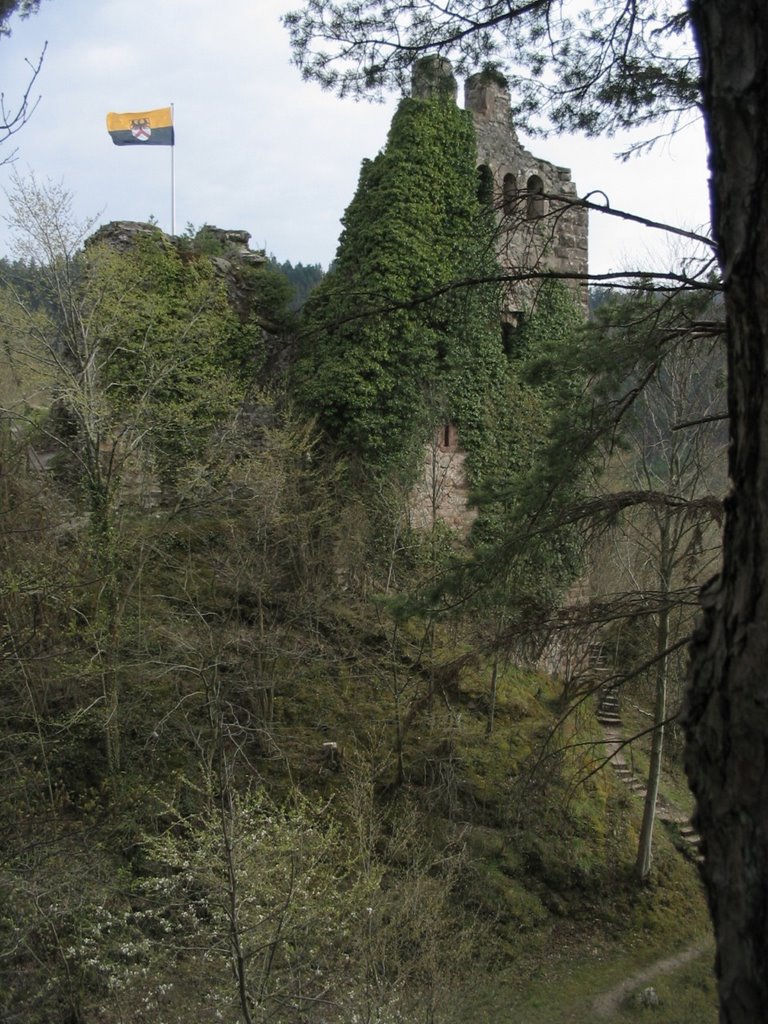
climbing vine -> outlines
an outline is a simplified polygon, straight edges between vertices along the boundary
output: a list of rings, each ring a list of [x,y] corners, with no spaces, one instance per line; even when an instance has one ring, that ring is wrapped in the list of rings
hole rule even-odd
[[[246,352],[254,346],[253,332],[242,326],[229,303],[226,288],[207,258],[181,255],[159,235],[137,239],[131,250],[120,254],[104,244],[89,247],[81,301],[89,316],[92,336],[98,339],[99,383],[116,424],[133,420],[142,431],[160,476],[166,484],[173,482],[183,465],[197,457],[214,428],[234,412],[246,389],[241,368]]]
[[[375,471],[413,466],[417,454],[440,420],[454,421],[464,446],[471,452],[481,446],[493,419],[489,410],[500,393],[506,365],[499,330],[498,294],[495,285],[465,286],[469,280],[499,273],[494,253],[492,213],[479,202],[475,144],[471,116],[446,99],[416,100],[404,100],[395,114],[385,149],[374,160],[364,161],[356,194],[346,212],[335,264],[308,303],[295,379],[298,394],[340,450]]]
[[[385,150],[362,166],[357,192],[345,214],[335,265],[307,303],[295,375],[296,393],[317,418],[333,445],[368,476],[397,471],[411,484],[420,470],[425,446],[442,422],[456,426],[470,484],[482,506],[473,531],[474,549],[486,552],[496,569],[507,564],[502,600],[508,604],[510,591],[548,602],[575,570],[572,537],[561,533],[506,552],[509,537],[522,537],[538,500],[536,490],[542,483],[537,466],[553,419],[574,386],[562,356],[582,318],[566,288],[554,281],[542,284],[535,309],[502,338],[500,298],[496,285],[467,283],[500,276],[495,250],[493,207],[484,202],[471,114],[461,111],[449,97],[403,101],[394,117]]]
[[[524,315],[520,324],[506,335],[507,369],[504,380],[504,394],[495,428],[495,444],[482,450],[477,495],[482,514],[475,531],[475,547],[485,549],[492,565],[505,568],[503,575],[519,599],[530,606],[550,603],[579,569],[580,543],[572,528],[556,526],[557,508],[571,499],[581,486],[582,462],[564,472],[552,437],[556,423],[567,423],[575,412],[583,391],[583,375],[576,369],[575,354],[584,320],[568,289],[558,281],[545,281],[539,289],[534,310]],[[504,596],[508,611],[512,602]]]

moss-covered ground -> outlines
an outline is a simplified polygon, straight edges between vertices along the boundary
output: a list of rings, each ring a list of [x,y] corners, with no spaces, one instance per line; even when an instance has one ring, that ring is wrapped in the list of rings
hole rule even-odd
[[[432,675],[426,657],[415,674],[405,660],[392,675],[361,672],[359,664],[316,679],[316,687],[303,686],[291,698],[292,711],[284,716],[297,775],[329,792],[342,783],[346,765],[365,746],[378,748],[381,799],[404,799],[429,812],[434,842],[460,836],[467,854],[461,906],[455,912],[475,918],[481,936],[475,964],[468,964],[457,1019],[479,1024],[503,1017],[527,1024],[594,1021],[593,1000],[657,961],[709,939],[710,925],[695,861],[684,852],[673,827],[657,822],[652,882],[640,887],[634,876],[634,861],[643,803],[616,779],[610,767],[593,772],[602,757],[601,732],[591,702],[568,714],[558,682],[508,664],[500,671],[492,726],[489,730],[491,664],[485,658],[454,656],[455,672]],[[705,955],[654,982],[667,1024],[717,1019],[711,956]],[[681,767],[668,757],[661,792],[687,811],[691,806]],[[318,764],[317,751],[330,738],[344,751],[340,772],[327,774]],[[407,723],[403,737],[404,780],[396,787],[393,747],[398,717]],[[637,1007],[629,996],[606,1020],[633,1021],[650,1012]],[[627,753],[640,778],[647,765],[647,740],[639,739]],[[626,728],[640,732],[644,723],[631,714]]]

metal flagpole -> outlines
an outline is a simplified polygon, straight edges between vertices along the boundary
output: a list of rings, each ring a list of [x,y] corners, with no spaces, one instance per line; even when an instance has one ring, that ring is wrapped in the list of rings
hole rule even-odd
[[[171,113],[171,120],[173,135],[173,143],[171,146],[171,212],[172,216],[171,225],[171,235],[175,237],[175,220],[176,216],[175,203],[175,117],[174,104],[170,103]]]

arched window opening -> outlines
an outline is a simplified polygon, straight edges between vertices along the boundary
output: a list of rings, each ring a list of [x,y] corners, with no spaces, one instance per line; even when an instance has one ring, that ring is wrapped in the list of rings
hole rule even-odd
[[[514,174],[509,173],[504,176],[502,193],[503,203],[503,211],[505,216],[511,216],[517,206],[518,193],[517,180]]]
[[[489,166],[485,164],[481,164],[477,169],[478,178],[477,197],[481,205],[490,206],[493,204],[493,175]]]
[[[532,175],[528,178],[527,185],[527,204],[526,213],[527,219],[531,220],[543,216],[546,212],[546,203],[543,197],[544,187],[542,179],[537,175]]]

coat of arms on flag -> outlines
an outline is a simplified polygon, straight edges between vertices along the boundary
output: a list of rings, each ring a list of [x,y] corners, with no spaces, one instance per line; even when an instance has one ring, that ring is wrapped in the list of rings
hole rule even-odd
[[[139,142],[147,141],[151,136],[152,132],[150,122],[148,118],[139,118],[131,121],[131,133]]]
[[[107,115],[107,129],[115,145],[121,146],[141,144],[147,146],[173,146],[175,141],[172,106],[148,111],[117,113],[112,112]]]

